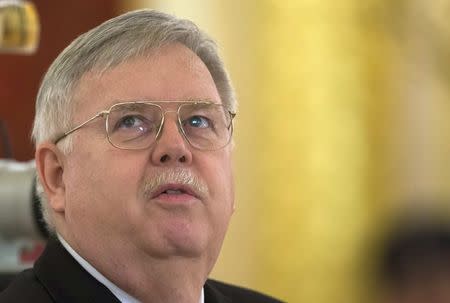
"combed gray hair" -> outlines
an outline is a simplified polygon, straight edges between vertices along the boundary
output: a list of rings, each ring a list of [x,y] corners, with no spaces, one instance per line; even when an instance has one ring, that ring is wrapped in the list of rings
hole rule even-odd
[[[36,99],[36,114],[32,134],[32,138],[36,145],[48,141],[52,142],[65,131],[72,127],[72,115],[76,106],[72,101],[77,85],[84,74],[88,72],[96,72],[101,73],[135,57],[146,55],[152,50],[171,43],[181,43],[195,53],[204,63],[208,69],[215,83],[223,104],[232,112],[236,111],[237,104],[234,90],[222,60],[219,56],[216,43],[193,23],[158,11],[145,9],[129,12],[109,20],[76,38],[53,62],[43,79]],[[50,232],[54,232],[54,226],[49,213],[48,204],[41,182],[37,180],[36,188],[41,201],[44,219]],[[66,137],[59,145],[64,153],[70,152],[72,146],[70,137]]]

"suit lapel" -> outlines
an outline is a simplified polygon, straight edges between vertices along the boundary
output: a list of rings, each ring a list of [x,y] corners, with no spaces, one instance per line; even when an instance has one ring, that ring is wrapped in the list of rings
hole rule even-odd
[[[120,303],[118,299],[102,284],[81,267],[81,266],[66,250],[57,239],[50,238],[46,248],[42,255],[35,264],[34,269],[37,277],[52,297],[55,302],[73,303],[82,302],[115,302]]]
[[[213,285],[211,283],[208,279],[204,286],[205,299],[205,303],[232,303],[231,299],[226,296],[222,293]]]

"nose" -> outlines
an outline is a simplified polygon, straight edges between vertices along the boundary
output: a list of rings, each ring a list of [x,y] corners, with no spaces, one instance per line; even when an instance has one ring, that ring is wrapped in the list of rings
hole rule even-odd
[[[151,158],[154,165],[181,165],[179,164],[187,165],[192,162],[192,155],[189,143],[185,139],[179,129],[176,118],[167,117],[164,121],[159,137],[153,148]]]

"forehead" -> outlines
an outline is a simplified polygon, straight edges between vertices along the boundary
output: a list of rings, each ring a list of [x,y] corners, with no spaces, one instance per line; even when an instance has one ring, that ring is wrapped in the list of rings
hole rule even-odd
[[[75,116],[86,116],[105,109],[118,102],[130,102],[138,100],[159,101],[174,101],[209,100],[215,103],[221,103],[220,97],[212,77],[204,63],[191,50],[180,44],[170,44],[152,51],[145,56],[133,58],[113,68],[101,73],[95,70],[84,75],[79,82],[74,94]]]

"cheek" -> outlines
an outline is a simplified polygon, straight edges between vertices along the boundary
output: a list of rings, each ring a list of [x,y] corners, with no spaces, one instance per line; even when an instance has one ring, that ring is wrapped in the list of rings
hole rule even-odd
[[[127,221],[127,217],[131,215],[130,213],[132,206],[137,204],[132,202],[136,195],[140,177],[140,170],[138,165],[138,161],[128,161],[123,157],[119,158],[113,157],[107,153],[86,153],[82,154],[69,165],[68,170],[66,187],[67,203],[66,209],[68,220],[87,222],[87,224],[99,224],[110,223],[110,225],[117,221]],[[105,222],[97,222],[101,220]]]
[[[234,207],[234,189],[233,172],[231,160],[228,154],[224,154],[210,163],[209,167],[204,167],[207,174],[205,179],[208,184],[211,195],[213,205],[211,206],[219,212],[217,215],[227,218],[224,214],[228,214],[231,215]]]

